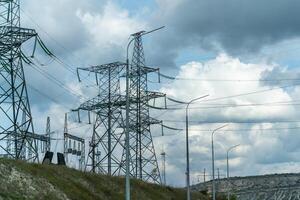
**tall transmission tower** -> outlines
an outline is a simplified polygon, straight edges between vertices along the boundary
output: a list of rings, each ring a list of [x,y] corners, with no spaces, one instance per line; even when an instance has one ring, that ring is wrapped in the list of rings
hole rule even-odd
[[[96,82],[98,86],[98,95],[94,98],[80,105],[78,109],[74,110],[81,113],[85,110],[88,114],[88,120],[91,124],[90,113],[95,114],[95,121],[93,125],[93,133],[88,154],[87,168],[92,171],[110,175],[117,175],[121,168],[126,167],[122,165],[121,157],[124,147],[124,125],[122,113],[122,107],[126,106],[125,96],[121,95],[120,86],[120,79],[124,71],[123,71],[127,64],[119,62],[112,63],[86,68],[78,68],[78,70],[96,74],[95,75]],[[78,75],[80,81],[80,76]]]
[[[1,148],[0,155],[16,159],[30,160],[34,161],[38,159],[38,152],[34,131],[25,78],[22,60],[22,55],[21,46],[24,42],[38,35],[34,29],[20,28],[20,0],[0,0],[0,84],[0,146]]]
[[[154,147],[150,127],[153,124],[161,124],[161,121],[155,119],[150,117],[148,104],[150,100],[161,97],[165,97],[165,94],[157,92],[148,91],[148,74],[160,70],[145,66],[145,59],[142,40],[143,31],[132,34],[134,40],[134,44],[132,60],[130,67],[129,78],[130,78],[129,93],[130,97],[129,116],[129,124],[130,164],[130,170],[131,176],[148,182],[161,183],[161,178]],[[123,155],[124,164],[126,156],[124,150]]]

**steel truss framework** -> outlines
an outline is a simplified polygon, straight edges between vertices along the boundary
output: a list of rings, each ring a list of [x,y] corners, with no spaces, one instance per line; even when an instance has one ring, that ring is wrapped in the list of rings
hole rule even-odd
[[[37,36],[35,30],[23,28],[20,27],[20,0],[0,0],[0,120],[0,152],[1,156],[10,157],[10,158],[34,161],[38,159],[38,154],[37,141],[41,136],[34,134],[31,112],[28,97],[24,72],[22,61],[22,57],[21,44],[33,37]]]
[[[131,35],[135,38],[132,60],[130,67],[129,77],[130,79],[130,97],[129,120],[129,132],[130,154],[130,167],[131,176],[148,182],[161,183],[161,178],[151,133],[150,126],[154,124],[161,124],[161,121],[151,118],[149,112],[149,101],[156,98],[165,97],[165,94],[157,92],[148,91],[147,78],[149,73],[155,72],[160,69],[157,69],[146,67],[143,47],[142,42],[142,36],[143,32],[139,32]],[[123,155],[123,162],[125,163],[126,155],[124,150]]]
[[[126,63],[116,62],[99,66],[95,66],[88,68],[80,68],[77,70],[82,70],[91,73],[95,73],[96,82],[99,87],[99,92],[96,97],[84,103],[76,110],[79,111],[87,111],[88,113],[93,112],[96,116],[93,128],[93,133],[88,154],[87,169],[96,172],[111,175],[117,175],[121,168],[126,167],[122,165],[122,152],[124,148],[124,124],[122,114],[122,107],[126,105],[125,97],[121,95],[120,86],[120,78],[126,66]],[[89,116],[89,122],[90,120],[90,114]]]
[[[125,135],[124,133],[125,127],[123,115],[125,111],[126,97],[120,93],[120,80],[125,74],[126,63],[116,62],[112,63],[88,68],[77,68],[95,74],[96,82],[99,87],[99,94],[94,98],[84,103],[74,110],[78,113],[80,122],[80,113],[87,110],[90,121],[90,112],[96,113],[96,119],[94,124],[93,133],[88,154],[88,161],[87,166],[91,171],[98,172],[110,175],[120,175],[125,174],[125,148],[124,143]],[[131,176],[148,182],[161,183],[161,179],[150,128],[151,124],[161,124],[161,121],[154,119],[149,116],[149,101],[156,98],[165,97],[163,93],[148,91],[147,80],[148,74],[160,70],[145,66],[145,61],[141,35],[142,32],[134,34],[135,40],[132,62],[129,73],[130,85],[129,133],[130,147],[130,172]],[[80,82],[80,77],[78,72],[78,77]]]
[[[79,157],[79,169],[82,170],[84,169],[85,163],[85,141],[84,139],[68,133],[68,116],[66,112],[65,116],[64,131],[64,156],[67,164],[69,155],[74,155],[78,157]]]

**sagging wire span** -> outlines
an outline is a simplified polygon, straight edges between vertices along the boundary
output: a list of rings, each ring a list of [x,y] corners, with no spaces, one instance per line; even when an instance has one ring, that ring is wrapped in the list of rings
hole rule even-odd
[[[183,129],[176,128],[164,125],[162,121],[161,122],[161,128],[162,136],[165,136],[164,131],[164,129],[167,129],[175,131],[182,131]]]

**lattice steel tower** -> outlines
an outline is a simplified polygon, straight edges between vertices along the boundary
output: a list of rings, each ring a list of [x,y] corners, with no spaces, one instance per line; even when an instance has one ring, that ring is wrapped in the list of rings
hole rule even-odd
[[[131,176],[145,181],[157,183],[161,183],[161,178],[152,138],[150,127],[153,124],[159,124],[162,122],[150,117],[148,104],[150,100],[161,97],[165,97],[165,94],[148,91],[148,73],[159,71],[157,69],[146,67],[143,47],[142,42],[142,34],[145,32],[139,32],[131,35],[134,37],[134,46],[132,60],[130,67],[130,93],[129,124],[130,161],[130,168]],[[125,163],[125,150],[122,157]]]
[[[96,82],[98,86],[99,92],[96,97],[80,105],[76,111],[80,112],[87,111],[89,118],[89,122],[91,122],[91,117],[90,113],[95,113],[95,121],[93,127],[92,139],[90,142],[90,146],[88,156],[87,168],[92,171],[109,175],[117,175],[121,168],[124,168],[121,158],[124,147],[124,124],[122,114],[122,107],[126,106],[125,96],[121,95],[120,86],[120,79],[124,71],[123,71],[127,64],[119,62],[112,63],[86,68],[79,68],[78,70],[86,71],[90,73],[94,73],[96,78]]]
[[[38,156],[37,149],[36,140],[31,137],[34,133],[32,119],[23,67],[21,46],[24,42],[37,35],[34,29],[20,28],[20,0],[0,0],[0,138],[1,156],[4,156],[16,159],[32,160],[36,160]]]

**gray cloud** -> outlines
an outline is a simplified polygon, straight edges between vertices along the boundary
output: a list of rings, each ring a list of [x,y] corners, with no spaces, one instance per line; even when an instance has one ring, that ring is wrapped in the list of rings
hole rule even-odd
[[[291,85],[299,85],[300,73],[300,72],[297,68],[291,69],[286,68],[282,67],[275,67],[275,68],[263,71],[261,74],[261,84],[264,85],[274,86]]]
[[[278,0],[267,0],[263,1],[257,0],[250,1],[246,0],[213,0],[209,1],[201,0],[196,1],[192,0],[176,1],[158,0],[159,9],[153,20],[153,26],[166,25],[167,27],[165,31],[161,31],[153,40],[155,45],[152,49],[152,55],[153,62],[162,62],[164,67],[168,59],[170,64],[174,61],[180,51],[186,48],[191,47],[217,52],[224,51],[232,55],[238,55],[258,52],[263,46],[275,44],[281,41],[297,37],[299,37],[300,31],[300,23],[298,19],[298,11],[300,7],[300,2],[296,0],[288,0],[284,1]]]

